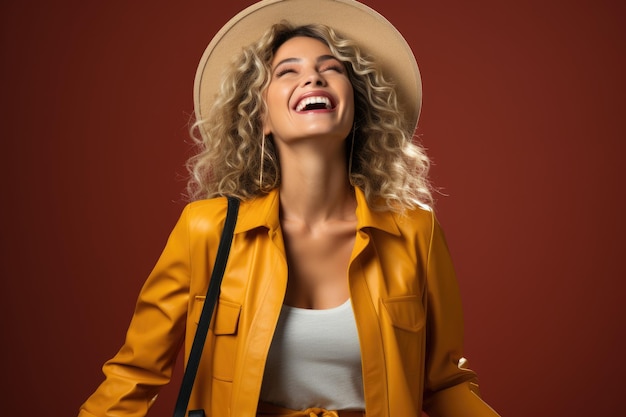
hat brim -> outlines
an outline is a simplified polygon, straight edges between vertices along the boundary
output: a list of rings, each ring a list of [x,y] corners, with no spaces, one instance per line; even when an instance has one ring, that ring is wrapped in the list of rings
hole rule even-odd
[[[227,67],[233,58],[241,49],[259,39],[270,26],[285,20],[295,25],[324,24],[334,29],[342,36],[355,42],[363,52],[372,57],[382,69],[385,76],[395,84],[400,107],[404,113],[409,126],[416,127],[420,112],[422,93],[420,73],[413,53],[405,39],[391,23],[376,11],[356,1],[350,0],[264,0],[250,6],[239,13],[226,23],[214,37],[204,52],[197,70],[194,87],[194,102],[196,117],[200,121],[206,118],[221,81],[223,69]]]

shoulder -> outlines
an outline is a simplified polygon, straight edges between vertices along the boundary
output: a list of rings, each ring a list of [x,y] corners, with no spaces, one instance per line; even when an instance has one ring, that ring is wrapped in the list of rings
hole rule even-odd
[[[191,202],[187,204],[184,210],[188,212],[191,215],[203,217],[212,216],[216,210],[225,212],[227,207],[227,197],[216,197],[214,198],[198,200]]]
[[[421,205],[414,208],[407,209],[401,213],[394,213],[393,215],[398,226],[398,227],[403,235],[418,235],[431,236],[437,224],[435,214],[432,208],[424,205]]]
[[[185,223],[190,233],[207,233],[214,230],[221,230],[226,216],[228,203],[226,197],[217,197],[215,198],[200,200],[188,203],[183,210],[180,221]]]
[[[206,233],[217,230],[221,232],[224,225],[228,210],[228,200],[225,196],[208,199],[195,201],[188,204],[183,211],[182,217],[188,226],[190,233]],[[278,222],[278,201],[276,192],[270,194],[240,201],[237,218],[235,233],[252,229],[259,226],[265,226],[269,228],[277,228]]]
[[[395,214],[397,225],[404,240],[410,245],[415,245],[425,256],[429,258],[433,251],[438,253],[442,250],[447,251],[447,245],[445,233],[438,220],[435,212],[432,208],[425,206],[421,206],[413,209],[407,209],[403,214]]]

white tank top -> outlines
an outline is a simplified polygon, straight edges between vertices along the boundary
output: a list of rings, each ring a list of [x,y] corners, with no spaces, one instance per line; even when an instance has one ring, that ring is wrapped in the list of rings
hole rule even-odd
[[[339,306],[331,309],[317,310],[297,308],[283,305],[267,360],[260,397],[263,401],[296,410],[302,410],[312,407],[320,407],[332,410],[361,410],[365,409],[363,390],[360,348],[356,326],[350,300]]]

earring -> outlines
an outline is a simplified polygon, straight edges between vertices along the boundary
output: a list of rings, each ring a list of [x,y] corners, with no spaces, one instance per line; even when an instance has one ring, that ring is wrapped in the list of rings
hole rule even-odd
[[[259,187],[262,192],[263,189],[263,177],[264,165],[265,145],[266,137],[267,136],[263,135],[262,139],[260,159],[260,166],[259,183]]]

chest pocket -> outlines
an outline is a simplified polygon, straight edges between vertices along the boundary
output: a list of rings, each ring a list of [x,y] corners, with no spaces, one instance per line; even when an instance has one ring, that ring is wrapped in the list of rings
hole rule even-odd
[[[233,335],[237,333],[238,326],[241,310],[241,305],[227,300],[219,299],[214,315],[214,319],[211,323],[210,328],[215,335]],[[195,316],[194,320],[197,325],[199,323],[206,296],[196,296]]]
[[[422,374],[423,370],[425,350],[425,315],[424,308],[419,298],[414,295],[394,297],[381,300],[381,327],[386,356],[387,365],[389,369],[389,375],[396,375],[392,378],[396,381],[405,381],[414,380],[415,384],[421,385],[421,379],[413,376]],[[421,387],[415,386],[411,391],[421,393]],[[394,381],[389,383],[393,385]]]
[[[213,378],[224,383],[228,383],[232,382],[234,371],[238,341],[237,333],[242,308],[240,304],[219,298],[214,315],[214,319],[211,323],[210,328],[214,336],[212,359],[213,365]],[[197,324],[200,318],[201,312],[205,299],[203,296],[197,296],[195,300],[197,305],[195,319]]]
[[[417,332],[424,327],[425,316],[423,307],[417,296],[413,295],[409,296],[404,296],[382,299],[382,303],[389,320],[393,327],[411,332]]]

